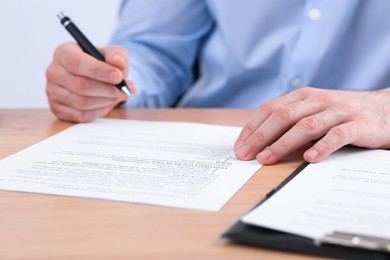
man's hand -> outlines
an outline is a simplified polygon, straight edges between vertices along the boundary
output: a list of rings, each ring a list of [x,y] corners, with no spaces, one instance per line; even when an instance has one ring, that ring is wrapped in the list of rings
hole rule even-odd
[[[259,108],[252,119],[245,125],[234,146],[237,158],[243,160],[250,160],[255,158],[262,164],[274,164],[289,154],[312,141],[316,142],[304,154],[304,159],[309,162],[317,162],[323,159],[333,152],[345,145],[350,144],[357,146],[369,148],[390,148],[390,90],[368,91],[350,91],[317,89],[307,87],[292,92],[264,103]]]
[[[126,49],[119,46],[111,46],[100,50],[105,58],[106,62],[102,62],[83,52],[79,45],[72,43],[66,43],[59,46],[55,51],[52,62],[48,67],[46,71],[46,80],[47,78],[46,90],[51,110],[59,119],[78,122],[86,122],[105,115],[121,102],[127,101],[127,95],[118,90],[115,86],[125,78],[128,72],[128,55]],[[132,92],[135,93],[135,86],[132,82],[127,82]]]

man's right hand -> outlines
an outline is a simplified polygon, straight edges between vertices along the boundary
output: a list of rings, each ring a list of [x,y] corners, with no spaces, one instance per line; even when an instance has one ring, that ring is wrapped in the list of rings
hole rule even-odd
[[[51,110],[59,119],[77,122],[88,122],[105,115],[121,102],[126,102],[129,97],[114,86],[121,82],[126,76],[128,72],[128,54],[125,48],[118,46],[111,46],[99,49],[105,58],[106,62],[102,62],[87,54],[75,43],[66,43],[57,47],[54,54],[53,59],[46,71],[46,92]],[[131,82],[127,81],[127,82],[133,94],[136,90],[135,85]]]

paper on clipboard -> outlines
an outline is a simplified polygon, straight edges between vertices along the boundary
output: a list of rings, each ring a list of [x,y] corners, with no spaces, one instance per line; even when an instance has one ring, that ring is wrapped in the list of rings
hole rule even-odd
[[[320,163],[310,164],[281,189],[250,212],[241,217],[241,221],[247,224],[263,227],[319,240],[335,231],[356,234],[368,235],[378,237],[389,238],[390,230],[390,151],[380,150],[370,150],[355,148],[343,148]]]

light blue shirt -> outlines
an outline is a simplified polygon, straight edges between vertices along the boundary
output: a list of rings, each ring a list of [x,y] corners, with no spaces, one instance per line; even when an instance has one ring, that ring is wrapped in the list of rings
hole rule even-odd
[[[118,27],[113,37],[113,43],[123,45],[129,50],[130,64],[129,78],[138,86],[138,94],[134,100],[127,102],[127,107],[222,107],[255,108],[265,101],[304,86],[333,89],[357,90],[376,89],[390,87],[390,0],[191,0],[129,0],[122,3]],[[199,59],[200,75],[194,82],[193,65]]]

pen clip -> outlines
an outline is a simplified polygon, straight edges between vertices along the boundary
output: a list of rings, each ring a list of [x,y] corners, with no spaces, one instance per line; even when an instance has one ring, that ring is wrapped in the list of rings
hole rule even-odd
[[[379,251],[383,251],[389,253],[390,253],[390,238],[385,238],[373,236],[359,234],[355,234],[344,232],[334,232],[330,234],[327,234],[322,238],[316,241],[317,245],[325,244],[329,244],[357,248],[369,250]]]

